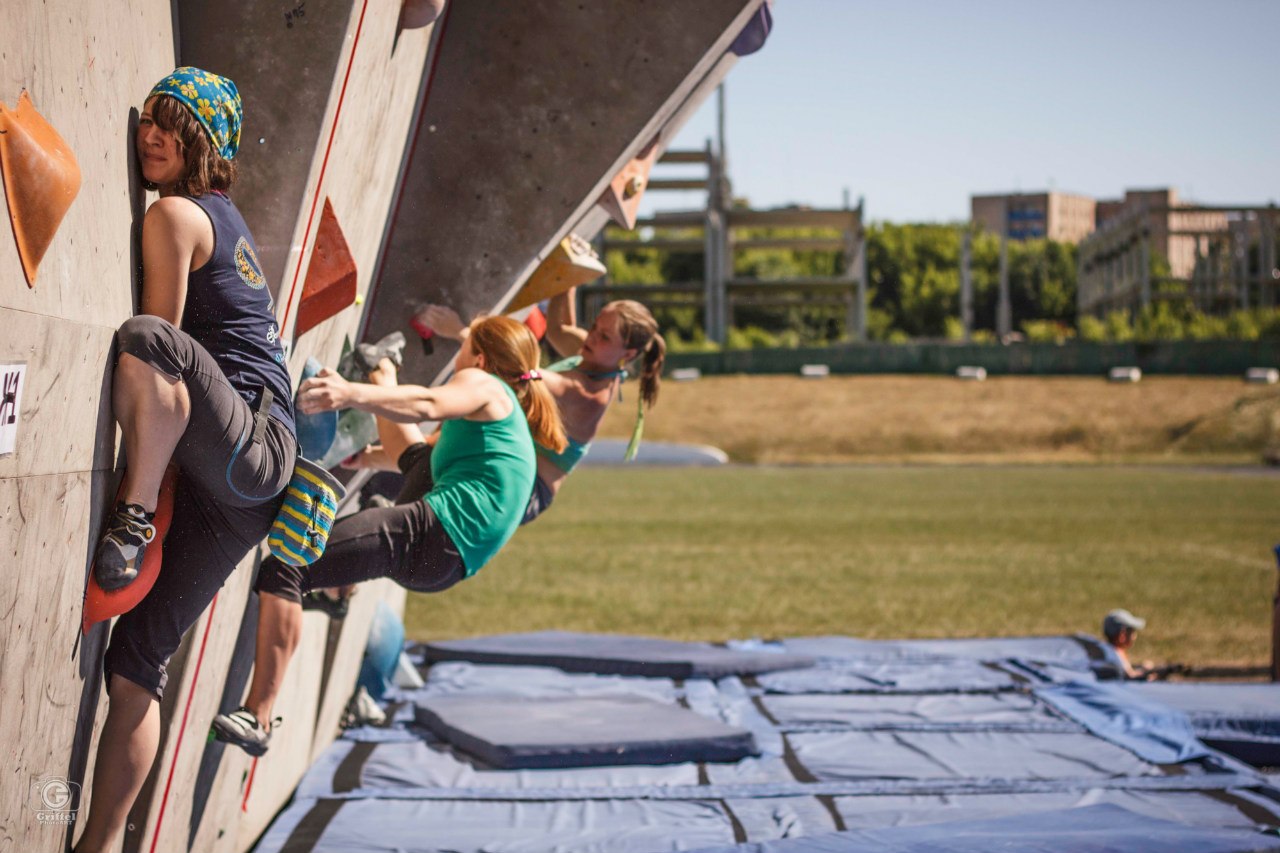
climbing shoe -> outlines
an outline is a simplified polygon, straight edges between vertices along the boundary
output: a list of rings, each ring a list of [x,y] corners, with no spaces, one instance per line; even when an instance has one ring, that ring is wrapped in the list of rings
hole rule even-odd
[[[347,616],[349,608],[349,596],[334,598],[319,589],[302,594],[302,609],[324,612],[331,620],[342,620]]]
[[[140,504],[117,503],[110,517],[95,556],[94,571],[96,582],[105,591],[118,590],[130,584],[137,578],[142,565],[146,547],[155,539],[156,529],[153,523],[155,512],[147,513]]]
[[[265,729],[251,712],[242,706],[229,714],[219,714],[213,719],[212,728],[217,740],[238,746],[251,756],[260,757],[267,751],[273,728],[283,721],[279,716],[272,720],[272,729]]]
[[[395,331],[373,344],[365,343],[358,344],[339,361],[338,373],[350,381],[366,382],[369,373],[378,367],[382,358],[388,358],[398,370],[403,364],[403,352],[407,341],[403,332]]]
[[[366,687],[360,686],[350,699],[344,710],[339,722],[340,728],[345,730],[367,725],[380,726],[385,726],[388,722],[386,714],[377,702],[367,691]]]

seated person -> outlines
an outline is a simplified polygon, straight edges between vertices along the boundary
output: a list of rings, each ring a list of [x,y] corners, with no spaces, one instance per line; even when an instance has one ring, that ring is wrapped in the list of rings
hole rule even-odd
[[[1114,609],[1104,616],[1102,629],[1105,637],[1122,663],[1124,678],[1131,680],[1151,680],[1155,674],[1153,662],[1145,661],[1134,667],[1129,658],[1129,651],[1134,644],[1138,631],[1145,628],[1146,621],[1135,616],[1125,609]]]

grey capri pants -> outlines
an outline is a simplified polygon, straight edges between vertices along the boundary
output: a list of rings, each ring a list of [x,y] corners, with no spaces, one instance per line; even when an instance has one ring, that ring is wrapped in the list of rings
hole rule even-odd
[[[284,496],[296,457],[296,437],[288,427],[264,412],[256,412],[232,386],[210,353],[185,333],[161,318],[142,314],[123,323],[118,333],[118,356],[130,355],[185,384],[191,403],[190,419],[172,458],[179,467],[171,526],[163,543],[163,566],[152,590],[134,609],[121,616],[114,626],[104,663],[104,678],[118,675],[145,688],[159,701],[167,682],[166,666],[186,631],[194,624],[243,558],[266,537]]]

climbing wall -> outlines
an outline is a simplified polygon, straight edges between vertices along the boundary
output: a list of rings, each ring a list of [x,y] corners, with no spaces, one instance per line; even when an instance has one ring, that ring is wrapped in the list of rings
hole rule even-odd
[[[354,334],[377,255],[411,121],[419,99],[434,28],[399,29],[399,0],[309,0],[304,4],[267,4],[248,0],[227,3],[179,2],[177,17],[181,62],[215,70],[235,80],[246,105],[240,173],[234,196],[260,246],[295,378],[308,355],[333,365],[346,337]],[[253,606],[246,570],[243,588],[229,584],[220,597],[206,641],[201,621],[188,638],[205,654],[198,673],[193,661],[183,668],[176,718],[161,749],[149,798],[141,798],[133,820],[139,850],[246,850],[286,800],[314,754],[334,738],[341,712],[354,686],[376,599],[385,595],[402,603],[404,594],[390,583],[368,584],[354,600],[349,618],[333,626],[322,614],[305,614],[303,640],[288,672],[276,712],[286,720],[268,755],[255,762],[238,750],[204,742],[213,714],[239,705],[251,674],[253,624],[245,625],[246,605]],[[175,733],[181,725],[187,739],[180,744]]]
[[[98,733],[107,710],[100,671],[108,624],[79,633],[92,547],[119,476],[110,394],[113,330],[134,312],[139,291],[137,235],[149,195],[139,189],[132,145],[137,110],[152,83],[178,64],[200,65],[236,81],[247,107],[234,197],[257,240],[295,377],[308,355],[333,365],[347,337],[371,339],[407,326],[412,307],[427,301],[450,303],[466,313],[500,308],[577,223],[601,217],[600,197],[656,138],[658,149],[732,62],[725,50],[763,0],[702,0],[695,14],[678,0],[637,3],[517,2],[455,3],[433,25],[404,29],[437,3],[419,0],[402,20],[400,0],[311,0],[279,3],[131,0],[126,9],[105,0],[6,0],[0,40],[0,137],[6,204],[0,246],[0,737],[13,758],[0,783],[0,850],[59,851],[73,841],[87,809]],[[213,714],[239,705],[250,679],[257,599],[250,591],[256,553],[233,575],[170,663],[159,754],[121,841],[125,851],[246,851],[288,798],[301,773],[331,740],[356,677],[373,612],[381,599],[401,612],[405,593],[387,581],[365,585],[341,624],[310,613],[277,710],[286,719],[268,756],[258,761],[205,739]],[[436,377],[453,353],[443,346],[431,358],[412,346],[407,374],[424,382]]]
[[[110,4],[62,0],[6,0],[0,30],[0,102],[14,112],[24,88],[34,109],[65,144],[80,175],[78,188],[60,221],[52,222],[58,201],[39,192],[51,180],[64,180],[71,165],[42,140],[39,153],[6,158],[5,201],[0,220],[0,365],[23,364],[20,406],[3,410],[0,420],[14,438],[13,451],[0,457],[0,734],[8,760],[0,785],[0,849],[51,851],[64,849],[70,829],[40,797],[46,791],[57,806],[57,781],[82,782],[105,710],[100,671],[105,625],[80,638],[80,615],[90,554],[107,496],[114,492],[115,435],[109,411],[109,365],[114,329],[132,313],[136,259],[134,229],[144,200],[136,182],[129,141],[139,97],[174,64],[169,2],[132,2],[127,18]],[[34,241],[42,256],[30,283],[20,258],[17,240]],[[23,130],[1,126],[8,141]],[[16,377],[16,369],[0,367],[6,379]]]
[[[502,305],[580,219],[589,213],[610,183],[671,121],[721,61],[731,43],[761,5],[762,0],[704,0],[695,11],[682,0],[583,4],[574,0],[550,0],[538,3],[456,3],[445,14],[432,86],[416,125],[402,189],[394,211],[377,285],[366,315],[365,338],[374,339],[398,329],[412,337],[409,318],[422,303],[442,300],[467,317]],[[429,354],[410,346],[404,376],[424,383],[436,377],[457,350],[446,342]]]
[[[282,322],[297,310],[310,286],[310,328],[291,347],[332,362],[355,325],[380,243],[401,156],[419,96],[433,29],[400,30],[398,0],[326,3],[321,0],[263,11],[266,4],[219,4],[217,22],[200,18],[208,4],[133,2],[125,15],[117,4],[20,1],[6,5],[0,36],[0,123],[29,119],[19,93],[71,154],[71,160],[49,145],[35,156],[6,157],[6,218],[0,243],[0,364],[21,367],[22,385],[13,452],[0,456],[1,589],[0,718],[13,769],[0,782],[0,849],[63,850],[75,831],[65,822],[43,820],[31,786],[61,779],[84,794],[59,811],[84,817],[98,732],[106,710],[100,660],[109,630],[105,622],[80,639],[81,603],[97,528],[116,483],[116,434],[108,409],[113,330],[133,312],[138,291],[136,231],[149,198],[138,188],[131,141],[137,109],[150,86],[179,62],[203,65],[237,80],[249,112],[235,197],[255,232],[270,241],[271,280]],[[250,675],[236,641],[247,638],[251,661],[252,619],[242,633],[255,555],[231,579],[171,662],[160,754],[131,817],[124,849],[245,849],[286,798],[314,752],[329,742],[355,679],[375,600],[404,601],[401,590],[377,583],[358,596],[350,617],[337,627],[308,613],[303,644],[281,710],[290,720],[278,752],[255,767],[243,754],[205,745],[209,721],[221,703],[238,704]],[[78,172],[77,188],[60,221],[39,189],[69,171]]]

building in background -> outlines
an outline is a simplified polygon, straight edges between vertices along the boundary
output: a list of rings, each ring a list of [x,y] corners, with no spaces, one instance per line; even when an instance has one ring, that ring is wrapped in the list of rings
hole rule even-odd
[[[1087,196],[1051,191],[1046,192],[980,195],[971,196],[971,220],[992,233],[1005,234],[1011,239],[1020,240],[1045,238],[1061,242],[1076,243],[1092,232],[1096,226],[1095,200]]]
[[[1228,230],[1228,217],[1225,210],[1206,210],[1190,202],[1180,202],[1176,189],[1170,188],[1126,190],[1123,199],[1098,200],[1097,205],[1096,226],[1101,229],[1109,221],[1117,221],[1120,217],[1131,216],[1140,217],[1145,215],[1152,249],[1168,259],[1172,278],[1190,278],[1207,254],[1207,235]]]
[[[1087,196],[1052,191],[971,196],[971,219],[985,230],[998,234],[1004,233],[1012,240],[1047,239],[1076,244],[1099,229],[1131,217],[1145,217],[1151,249],[1168,259],[1172,277],[1189,278],[1206,254],[1205,235],[1228,230],[1228,217],[1224,211],[1206,209],[1189,202],[1181,202],[1174,188],[1127,189],[1122,198],[1096,200]]]

